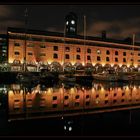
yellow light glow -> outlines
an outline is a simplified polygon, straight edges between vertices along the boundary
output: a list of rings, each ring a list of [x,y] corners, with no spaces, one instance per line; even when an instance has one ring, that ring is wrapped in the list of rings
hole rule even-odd
[[[120,68],[122,65],[123,64],[119,64]]]
[[[130,67],[130,64],[127,64],[127,67]]]
[[[50,95],[51,95],[53,90],[51,89],[53,88],[48,88],[47,94],[48,93]]]
[[[105,91],[103,86],[102,88],[101,86],[101,92],[104,92]]]

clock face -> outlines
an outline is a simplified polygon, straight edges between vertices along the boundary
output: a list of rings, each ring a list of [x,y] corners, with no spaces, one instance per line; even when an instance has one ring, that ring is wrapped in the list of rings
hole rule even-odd
[[[69,22],[67,20],[66,24],[67,26]]]
[[[75,21],[73,20],[72,19],[71,24],[75,24]]]

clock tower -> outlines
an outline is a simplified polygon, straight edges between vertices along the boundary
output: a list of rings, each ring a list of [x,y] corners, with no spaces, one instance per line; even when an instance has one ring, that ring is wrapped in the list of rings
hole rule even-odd
[[[66,36],[73,36],[77,35],[77,17],[75,13],[71,12],[65,17],[65,32]]]

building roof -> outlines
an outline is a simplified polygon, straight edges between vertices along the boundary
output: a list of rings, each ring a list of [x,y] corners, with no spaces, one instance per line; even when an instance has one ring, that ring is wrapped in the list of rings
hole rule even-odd
[[[25,33],[26,30],[27,35],[28,34],[42,35],[49,36],[53,36],[64,37],[64,33],[55,32],[47,31],[35,30],[31,29],[27,29],[25,30],[25,28],[18,28],[8,27],[8,32],[19,33]],[[106,42],[115,43],[123,44],[132,45],[132,38],[129,38],[129,37],[125,39],[121,40],[114,39],[108,38],[96,37],[90,36],[86,36],[86,40],[102,41]],[[84,36],[80,35],[67,35],[66,37],[78,39],[84,39]],[[140,42],[135,42],[135,46],[136,45],[140,46]]]

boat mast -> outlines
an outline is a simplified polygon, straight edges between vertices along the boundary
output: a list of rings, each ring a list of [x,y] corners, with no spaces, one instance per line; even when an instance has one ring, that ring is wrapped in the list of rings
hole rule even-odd
[[[86,16],[84,14],[84,48],[85,52],[84,57],[84,64],[86,64],[86,49],[85,45],[86,35]]]
[[[133,43],[132,41],[133,45],[133,49],[132,58],[132,67],[134,64],[134,51],[135,39],[135,34],[133,34],[133,41],[132,39]]]
[[[64,26],[64,45],[63,52],[64,50],[63,54],[63,58],[62,56],[63,60],[62,59],[63,62],[63,73],[64,71],[65,58],[65,43],[66,31],[66,23]]]
[[[28,11],[26,7],[24,14],[25,18],[25,40],[24,53],[24,59],[23,63],[24,67],[24,71],[26,71],[26,53],[27,39],[27,33],[26,35],[27,31],[27,23]]]

